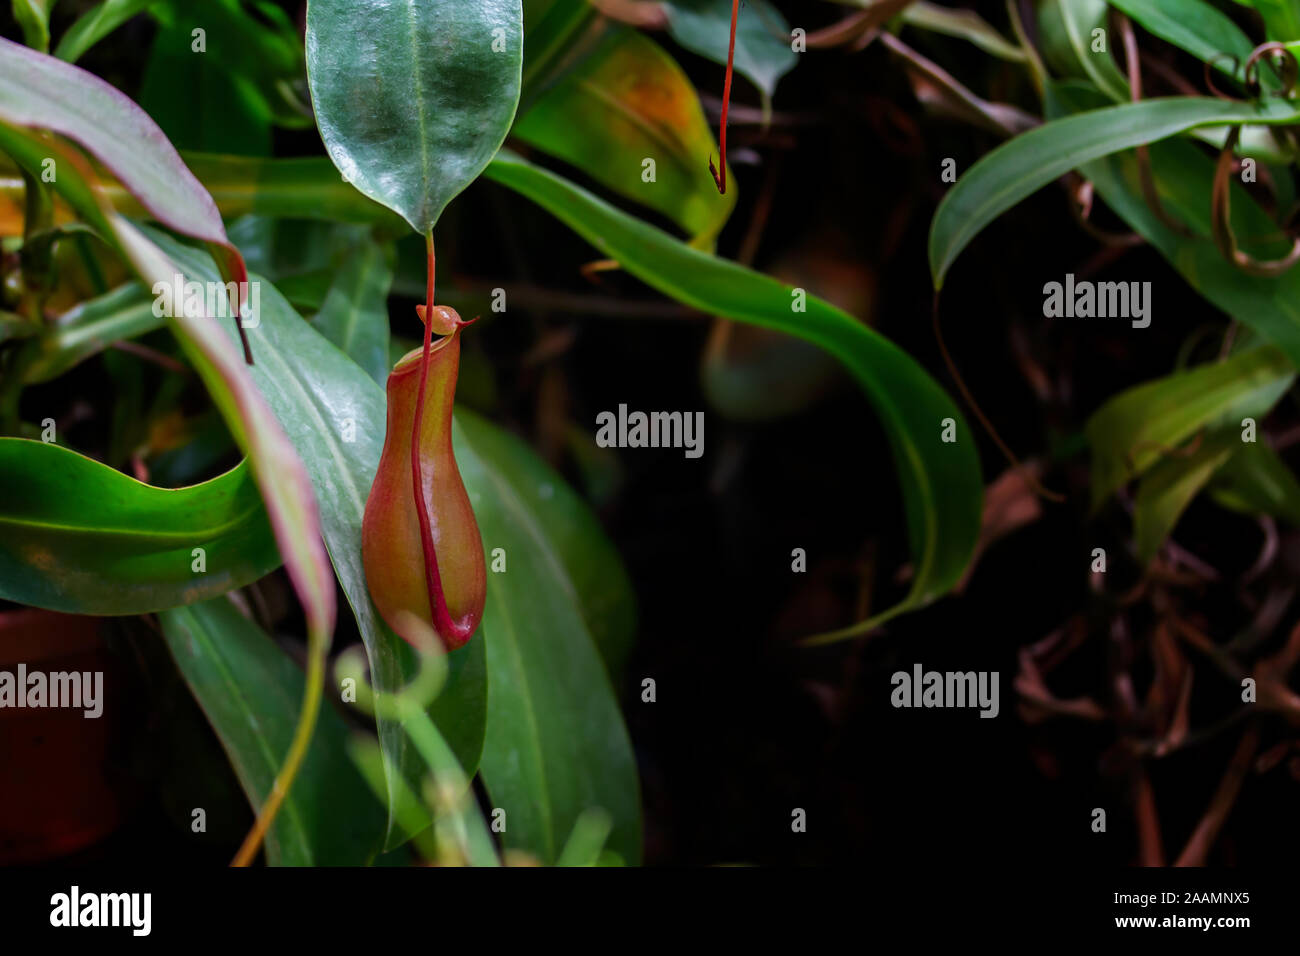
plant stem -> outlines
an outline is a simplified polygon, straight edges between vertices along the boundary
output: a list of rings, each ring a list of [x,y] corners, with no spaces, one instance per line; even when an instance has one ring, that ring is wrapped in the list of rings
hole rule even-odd
[[[496,866],[500,864],[490,835],[470,789],[470,784],[447,742],[423,708],[417,705],[407,707],[403,722],[408,735],[433,775],[435,792],[441,799],[435,802],[442,806],[431,806],[436,816],[443,815],[445,819],[444,837],[449,834],[468,863],[473,866]]]

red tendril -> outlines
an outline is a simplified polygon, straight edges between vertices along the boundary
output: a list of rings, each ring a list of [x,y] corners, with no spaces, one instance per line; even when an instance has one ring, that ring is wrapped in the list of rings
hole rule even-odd
[[[733,0],[727,65],[724,83],[720,125],[720,154],[719,158],[721,169],[715,168],[711,155],[709,159],[709,168],[721,195],[726,193],[726,143],[729,103],[732,83],[736,32],[740,0]]]

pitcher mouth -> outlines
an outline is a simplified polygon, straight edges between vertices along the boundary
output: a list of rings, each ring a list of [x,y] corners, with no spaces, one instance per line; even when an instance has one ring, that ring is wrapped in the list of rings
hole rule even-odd
[[[420,345],[405,354],[395,365],[390,373],[390,377],[417,371],[423,355],[423,346]],[[460,330],[456,329],[452,333],[433,340],[430,346],[430,354],[431,358],[453,341]]]

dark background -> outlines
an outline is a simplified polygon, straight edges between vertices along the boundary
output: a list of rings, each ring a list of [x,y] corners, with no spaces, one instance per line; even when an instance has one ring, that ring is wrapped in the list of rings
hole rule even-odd
[[[646,863],[887,864],[1066,866],[1137,861],[1131,773],[1115,755],[1116,727],[1060,718],[1030,727],[1018,717],[1013,685],[1018,651],[1082,612],[1090,615],[1088,641],[1049,681],[1062,696],[1089,693],[1105,704],[1113,650],[1104,613],[1088,586],[1090,550],[1101,545],[1112,558],[1108,590],[1121,592],[1138,577],[1126,547],[1132,529],[1120,506],[1088,515],[1087,458],[1076,441],[1083,422],[1108,396],[1172,369],[1180,346],[1199,328],[1224,324],[1153,251],[1139,248],[1111,257],[1073,222],[1064,189],[1052,185],[1004,216],[965,251],[946,282],[941,314],[947,344],[974,394],[1010,446],[1026,459],[1063,449],[1043,481],[1069,496],[1065,504],[1044,503],[1041,519],[989,547],[963,593],[892,622],[878,634],[819,649],[797,648],[796,639],[857,620],[864,584],[881,610],[905,591],[896,574],[909,561],[893,462],[871,408],[850,382],[833,382],[829,396],[788,418],[760,423],[731,422],[709,405],[701,387],[701,358],[712,321],[663,304],[663,318],[520,310],[482,326],[478,344],[493,369],[492,417],[537,443],[580,488],[575,462],[546,441],[556,411],[594,433],[596,412],[612,408],[706,410],[705,456],[692,461],[674,449],[619,452],[620,481],[598,510],[632,577],[640,604],[640,633],[619,692],[643,779]],[[808,52],[777,89],[773,129],[733,125],[731,143],[739,204],[718,245],[719,255],[738,256],[760,195],[771,190],[771,210],[752,264],[761,271],[782,258],[832,256],[874,292],[867,322],[913,355],[956,397],[933,334],[926,239],[946,156],[964,171],[998,139],[925,114],[889,51],[875,44],[864,51]],[[170,674],[165,656],[142,669],[139,725],[126,748],[156,785],[137,794],[127,823],[114,837],[78,857],[83,862],[225,862],[242,835],[238,789],[201,717]],[[595,285],[577,272],[594,251],[525,200],[481,182],[468,191],[439,237],[443,267],[471,287],[525,282],[600,299],[658,302],[656,295],[625,275],[604,275]],[[1296,781],[1282,768],[1249,777],[1210,859],[1220,864],[1281,864],[1300,847]],[[1198,502],[1177,530],[1178,542],[1225,571],[1228,580],[1187,598],[1212,635],[1231,636],[1249,623],[1230,580],[1256,558],[1260,534],[1253,523]],[[1217,787],[1240,733],[1235,728],[1148,763],[1168,857],[1176,856]],[[1154,283],[1152,327],[1042,319],[1042,285],[1093,270],[1099,278]],[[896,710],[890,706],[890,674],[919,662],[928,670],[998,670],[1002,712],[988,721],[972,710]],[[907,31],[906,39],[982,94],[1036,108],[1019,72],[960,43]],[[171,807],[194,785],[222,795],[236,816],[199,858]],[[135,64],[122,51],[146,49],[151,28],[141,18],[92,52],[82,64],[131,92]],[[1240,689],[1197,662],[1191,725],[1205,727],[1232,710]],[[715,107],[723,72],[661,38]],[[834,4],[782,4],[792,24],[814,29],[842,13]],[[1138,691],[1151,679],[1141,612],[1130,620]],[[313,131],[278,138],[279,155],[320,152]],[[987,482],[1007,468],[993,444],[977,429]],[[1026,357],[1055,385],[1046,402],[1025,377]],[[1092,808],[1107,809],[1108,833],[1090,831]],[[808,573],[789,570],[793,547],[807,550]],[[757,105],[753,88],[737,79],[736,103]],[[807,833],[791,833],[791,810],[807,810]],[[563,345],[541,362],[533,350],[556,335]],[[640,702],[642,678],[657,682],[657,703]],[[1296,619],[1291,612],[1266,646],[1274,648]],[[335,647],[353,642],[344,613]],[[1280,573],[1293,576],[1291,547],[1284,547]],[[409,302],[394,298],[391,315],[408,314]],[[1283,731],[1266,723],[1267,744]],[[984,14],[1005,30],[999,9]]]

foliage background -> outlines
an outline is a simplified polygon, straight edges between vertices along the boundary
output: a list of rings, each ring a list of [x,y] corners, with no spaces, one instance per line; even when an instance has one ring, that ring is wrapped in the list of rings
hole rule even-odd
[[[585,428],[606,408],[707,410],[699,369],[711,327],[617,272],[589,282],[577,269],[593,257],[590,247],[526,201],[482,180],[451,208],[439,228],[440,268],[469,290],[524,284],[575,297],[559,308],[511,304],[510,321],[485,322],[475,335],[479,378],[467,369],[461,398],[527,437],[580,488],[598,489],[599,512],[635,583],[640,605],[639,637],[618,692],[642,773],[647,863],[858,863],[876,867],[891,859],[1014,861],[1023,865],[1133,861],[1135,841],[1127,776],[1117,771],[1110,728],[1058,721],[1031,727],[1017,718],[1012,682],[1019,652],[1088,604],[1087,556],[1093,547],[1122,548],[1128,528],[1112,516],[1087,517],[1087,456],[1075,455],[1057,472],[1072,496],[983,555],[963,593],[893,622],[884,634],[812,650],[795,647],[796,638],[860,618],[865,589],[908,560],[899,497],[883,436],[865,399],[842,378],[825,399],[786,420],[751,426],[708,411],[705,459],[693,462],[672,449],[623,453],[602,473],[611,485],[593,485],[562,445],[569,421]],[[734,258],[747,241],[756,207],[771,202],[753,260],[759,270],[801,261],[811,290],[835,300],[828,276],[870,298],[869,320],[951,390],[931,329],[926,241],[945,156],[963,170],[997,143],[993,137],[925,114],[893,58],[877,44],[862,52],[811,52],[779,86],[769,133],[739,122],[730,134],[739,205],[719,239],[719,254]],[[960,258],[945,285],[944,334],[970,386],[1013,449],[1040,453],[1121,389],[1165,374],[1189,333],[1218,318],[1153,251],[1140,247],[1106,259],[1069,216],[1063,192],[1046,188],[997,221]],[[209,730],[162,655],[133,676],[147,700],[127,747],[129,760],[147,764],[131,825],[89,854],[93,860],[196,860],[170,822],[195,762],[210,794],[225,794],[235,814],[243,801]],[[1219,843],[1223,862],[1278,862],[1300,843],[1295,779],[1277,772],[1249,779]],[[1042,284],[1095,265],[1099,279],[1152,281],[1156,316],[1146,331],[1115,323],[1047,323],[1041,316]],[[991,722],[966,713],[895,710],[889,706],[890,674],[918,661],[935,670],[998,670],[1003,712]],[[1159,762],[1153,772],[1168,847],[1177,848],[1199,818],[1231,755],[1233,738],[1224,736]],[[1199,501],[1179,528],[1179,543],[1225,569],[1246,569],[1258,550],[1241,520]],[[912,36],[917,47],[996,100],[1029,99],[1023,75],[956,40]],[[147,49],[154,27],[139,17],[84,57],[82,65],[130,93],[141,88],[142,60],[124,52]],[[1104,683],[1107,641],[1097,635],[1055,678],[1062,696],[1097,691]],[[1227,585],[1205,588],[1199,610],[1226,631],[1245,623]],[[661,37],[711,104],[723,73]],[[830,4],[778,3],[792,24],[814,29],[840,15]],[[319,139],[311,129],[275,132],[275,155],[318,154]],[[23,401],[44,410],[86,401],[53,385],[29,389]],[[234,822],[203,851],[222,864],[243,830]],[[1300,570],[1300,541],[1288,534],[1279,562],[1287,574]],[[1091,834],[1086,821],[1093,806],[1112,808],[1108,835]],[[76,425],[73,440],[92,448],[102,409]],[[981,434],[984,475],[991,481],[1005,465]],[[1232,699],[1232,686],[1199,664],[1196,678]],[[649,675],[659,684],[656,704],[640,703],[640,679]],[[808,550],[808,574],[789,573],[792,547]],[[354,642],[352,616],[342,613],[335,648]],[[87,370],[89,394],[110,395],[112,381]],[[789,832],[793,807],[808,810],[808,833]],[[1034,376],[1053,382],[1057,398],[1045,403]],[[412,303],[398,295],[389,315],[409,315]],[[755,104],[751,87],[737,81],[738,102]]]

